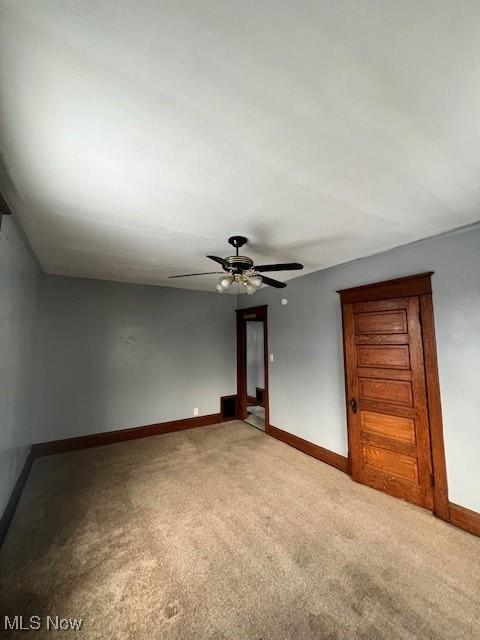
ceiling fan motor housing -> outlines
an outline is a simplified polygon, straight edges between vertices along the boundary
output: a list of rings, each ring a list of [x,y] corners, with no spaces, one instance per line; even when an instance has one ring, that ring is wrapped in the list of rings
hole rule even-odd
[[[249,241],[245,236],[233,236],[228,239],[229,244],[230,244],[236,248],[236,255],[227,257],[225,261],[228,266],[226,268],[236,273],[240,273],[253,267],[253,260],[246,256],[242,256],[238,255],[239,249]]]
[[[237,271],[241,271],[249,269],[253,267],[253,260],[246,256],[236,255],[238,256],[230,256],[225,259],[225,261],[228,265],[228,268]]]

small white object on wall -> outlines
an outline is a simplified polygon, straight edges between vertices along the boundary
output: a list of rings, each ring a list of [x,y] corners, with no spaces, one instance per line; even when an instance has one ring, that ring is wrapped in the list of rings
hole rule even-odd
[[[274,362],[274,355],[275,354],[271,353],[270,352],[269,357],[270,362]]]
[[[286,298],[282,298],[281,301],[280,300],[282,306],[286,306],[288,304],[288,300]]]

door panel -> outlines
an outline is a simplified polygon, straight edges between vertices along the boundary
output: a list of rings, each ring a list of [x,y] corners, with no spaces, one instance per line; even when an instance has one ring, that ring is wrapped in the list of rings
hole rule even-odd
[[[404,310],[395,310],[375,313],[357,313],[355,317],[356,333],[358,334],[407,333],[407,325],[406,314]]]
[[[359,345],[357,348],[357,360],[358,366],[394,368],[401,369],[410,369],[409,350],[408,345],[391,346],[389,345]]]
[[[384,473],[388,473],[395,476],[412,481],[418,481],[418,473],[417,458],[397,453],[381,448],[363,444],[363,451],[365,464],[380,470]]]
[[[408,334],[372,334],[368,335],[356,335],[356,345],[367,344],[379,344],[383,345],[394,344],[408,344]]]
[[[363,367],[357,366],[357,375],[361,378],[384,378],[394,380],[398,380],[411,381],[412,379],[411,370],[391,370],[383,368],[367,367]]]
[[[419,298],[413,297],[348,304],[343,305],[345,360],[349,415],[350,452],[353,479],[430,509],[434,506],[431,479],[431,458],[422,341],[419,317]]]
[[[415,444],[415,424],[413,418],[406,418],[399,416],[389,415],[367,411],[361,411],[361,424],[362,432],[368,432],[396,439],[405,442]]]
[[[385,380],[370,378],[359,378],[359,397],[362,399],[412,406],[413,399],[412,392],[412,387],[411,383],[407,381],[389,380]]]

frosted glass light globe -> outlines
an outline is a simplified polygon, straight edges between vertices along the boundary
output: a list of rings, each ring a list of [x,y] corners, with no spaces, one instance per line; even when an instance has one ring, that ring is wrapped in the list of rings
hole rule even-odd
[[[245,286],[245,288],[248,294],[250,294],[250,295],[256,292],[256,288],[247,282]]]
[[[253,286],[253,287],[258,288],[262,285],[263,280],[262,280],[261,276],[257,275],[254,275],[248,279],[248,283]]]
[[[229,275],[227,276],[223,276],[219,279],[218,283],[222,288],[224,290],[231,286],[231,285],[233,281],[233,277]]]

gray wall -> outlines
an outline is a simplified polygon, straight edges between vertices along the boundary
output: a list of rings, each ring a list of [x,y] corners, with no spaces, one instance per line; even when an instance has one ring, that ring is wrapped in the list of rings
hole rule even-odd
[[[235,296],[211,293],[53,276],[42,276],[40,293],[41,319],[37,344],[37,382],[35,386],[35,442],[52,440],[190,417],[197,406],[200,415],[220,412],[219,396],[235,393]]]
[[[274,425],[343,455],[347,455],[347,441],[340,305],[336,290],[430,270],[436,271],[432,280],[450,500],[480,512],[480,225],[463,231],[418,242],[384,253],[295,279],[283,290],[263,289],[254,296],[239,296],[238,303],[242,308],[268,303],[269,349],[276,359],[270,366],[270,421]],[[288,298],[288,306],[280,306],[281,297]]]
[[[2,514],[24,463],[32,440],[31,411],[31,399],[34,332],[37,315],[36,307],[39,271],[11,217],[3,217],[0,244],[0,515]]]

